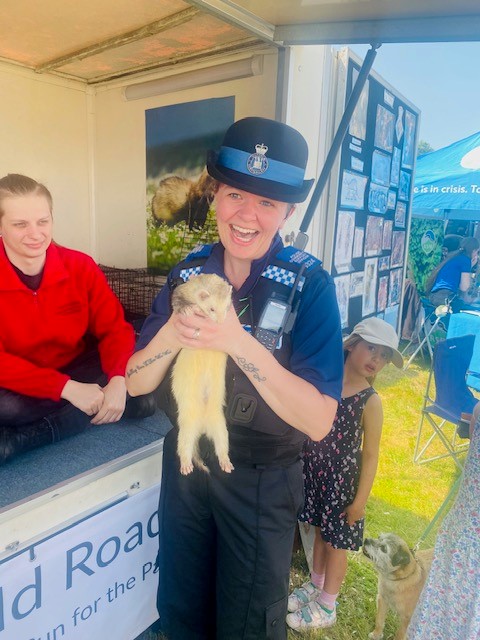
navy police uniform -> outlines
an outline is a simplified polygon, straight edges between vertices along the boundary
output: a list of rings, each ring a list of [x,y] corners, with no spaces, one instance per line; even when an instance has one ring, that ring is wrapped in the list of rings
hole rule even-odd
[[[162,631],[171,640],[284,640],[291,552],[297,517],[303,505],[303,481],[300,454],[305,436],[282,420],[271,410],[239,368],[229,359],[226,376],[227,398],[226,414],[229,433],[230,457],[235,468],[231,475],[221,471],[207,441],[201,441],[201,451],[210,473],[196,469],[186,477],[180,474],[176,452],[177,430],[171,429],[164,442],[162,484],[159,512],[160,534],[158,606]],[[341,392],[343,363],[340,322],[333,281],[313,256],[283,244],[277,234],[266,256],[252,262],[250,276],[238,291],[233,290],[233,304],[245,329],[254,332],[265,303],[272,294],[287,299],[294,283],[296,288],[293,307],[298,312],[291,332],[284,334],[274,354],[283,366],[312,384],[321,392],[339,400]],[[170,317],[170,287],[199,273],[214,273],[226,279],[223,267],[224,247],[219,243],[202,247],[173,269],[168,279],[170,286],[165,286],[154,301],[152,312],[142,328],[137,350],[145,346]],[[175,424],[175,410],[167,376],[158,391],[161,405]]]

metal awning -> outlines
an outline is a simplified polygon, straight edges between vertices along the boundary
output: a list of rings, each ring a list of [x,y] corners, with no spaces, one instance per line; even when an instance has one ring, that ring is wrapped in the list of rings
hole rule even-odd
[[[92,84],[143,71],[160,68],[170,69],[183,63],[208,60],[229,53],[268,47],[278,48],[295,44],[336,44],[452,41],[480,41],[480,3],[476,0],[336,0],[239,0],[235,3],[227,0],[84,0],[80,3],[62,0],[3,0],[0,4],[0,20],[2,36],[0,40],[0,59],[33,69],[39,73],[50,72]]]

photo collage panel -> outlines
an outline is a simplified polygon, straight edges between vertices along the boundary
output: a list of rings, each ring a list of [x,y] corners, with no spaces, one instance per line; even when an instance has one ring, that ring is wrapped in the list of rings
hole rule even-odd
[[[361,93],[344,140],[340,158],[332,272],[335,282],[343,329],[349,330],[364,317],[375,315],[386,319],[396,327],[403,283],[411,201],[412,177],[417,139],[418,110],[390,87],[385,86],[378,76],[370,75]],[[360,65],[349,57],[347,72],[347,100],[358,77]]]

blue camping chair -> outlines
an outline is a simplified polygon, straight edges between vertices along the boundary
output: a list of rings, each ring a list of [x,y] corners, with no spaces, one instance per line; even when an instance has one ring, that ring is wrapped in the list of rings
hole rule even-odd
[[[446,457],[451,456],[461,471],[464,467],[458,455],[468,448],[468,442],[459,442],[459,436],[457,432],[457,425],[462,421],[461,413],[471,414],[477,400],[467,386],[466,381],[467,370],[472,356],[475,336],[470,335],[439,341],[434,348],[433,361],[428,380],[414,454],[414,462],[420,464]],[[425,457],[427,450],[437,437],[443,444],[447,452]],[[423,445],[421,445],[424,427],[427,422],[434,431]],[[432,397],[433,387],[435,388],[435,398]]]

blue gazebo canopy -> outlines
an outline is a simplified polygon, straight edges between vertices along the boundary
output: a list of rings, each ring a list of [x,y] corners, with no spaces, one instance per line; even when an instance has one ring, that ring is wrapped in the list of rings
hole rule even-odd
[[[480,131],[470,136],[441,149],[421,156],[417,159],[412,210],[414,215],[419,215],[431,217],[476,220],[480,220]]]

